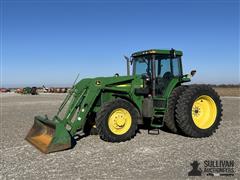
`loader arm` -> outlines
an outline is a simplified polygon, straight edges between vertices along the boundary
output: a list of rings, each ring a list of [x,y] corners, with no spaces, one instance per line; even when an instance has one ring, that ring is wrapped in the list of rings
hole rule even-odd
[[[63,119],[58,122],[62,123],[66,128],[67,125],[71,136],[74,136],[79,129],[83,129],[84,126],[89,112],[93,106],[93,104],[98,96],[101,90],[101,88],[94,83],[93,84],[91,79],[85,79],[76,84],[76,85],[73,90],[72,96],[73,96]],[[75,115],[74,117],[75,113],[77,113],[76,116]],[[56,117],[59,119],[61,118]],[[75,119],[72,118],[75,117]]]
[[[98,96],[101,90],[101,88],[94,83],[91,82],[91,79],[84,79],[75,85],[71,90],[70,94],[66,98],[66,102],[72,95],[72,98],[65,114],[63,118],[58,117],[64,108],[63,106],[67,104],[64,100],[63,104],[60,107],[58,112],[56,116],[51,120],[48,119],[47,116],[45,117],[36,116],[33,127],[31,129],[25,139],[37,148],[44,153],[49,153],[64,150],[73,147],[75,143],[74,136],[79,129],[83,129],[89,112],[90,111],[95,100]],[[77,113],[75,117],[74,114]]]

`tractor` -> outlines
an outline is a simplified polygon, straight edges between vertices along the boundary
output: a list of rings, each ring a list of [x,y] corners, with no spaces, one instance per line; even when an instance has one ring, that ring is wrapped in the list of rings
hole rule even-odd
[[[47,115],[43,116],[35,116],[34,123],[27,135],[26,140],[44,153],[49,153],[72,148],[76,145],[76,137],[81,133],[86,133],[90,129],[96,127],[97,132],[102,140],[110,142],[123,142],[132,139],[141,127],[146,127],[149,129],[158,129],[162,127],[167,127],[171,132],[181,134],[185,136],[197,138],[207,137],[213,134],[219,127],[222,116],[222,104],[219,96],[209,85],[189,85],[191,78],[196,72],[194,69],[190,74],[183,74],[182,63],[182,51],[172,49],[166,50],[153,49],[149,50],[141,51],[132,54],[130,58],[125,57],[127,61],[127,76],[121,76],[117,74],[111,77],[100,77],[83,79],[74,84],[54,117],[49,119]],[[132,67],[132,71],[130,75],[130,67]]]

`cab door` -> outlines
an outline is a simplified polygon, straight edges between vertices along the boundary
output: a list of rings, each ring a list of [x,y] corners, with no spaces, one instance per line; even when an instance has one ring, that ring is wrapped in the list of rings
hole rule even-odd
[[[155,83],[155,93],[156,97],[160,97],[164,96],[165,92],[167,89],[171,81],[175,80],[173,79],[178,79],[181,74],[180,61],[181,61],[180,58],[160,57],[155,59],[156,74]]]

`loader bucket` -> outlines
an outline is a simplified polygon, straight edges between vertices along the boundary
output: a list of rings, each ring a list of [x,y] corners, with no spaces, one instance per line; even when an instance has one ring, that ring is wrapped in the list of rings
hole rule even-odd
[[[42,152],[47,154],[48,153],[59,151],[71,148],[74,144],[74,140],[72,137],[61,122],[56,122],[46,119],[48,118],[43,118],[39,116],[35,117],[33,126],[30,130],[28,134],[25,139],[31,144],[41,151]]]

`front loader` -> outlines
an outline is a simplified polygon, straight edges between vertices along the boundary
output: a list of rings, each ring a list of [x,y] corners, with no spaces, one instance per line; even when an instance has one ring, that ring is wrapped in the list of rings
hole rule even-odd
[[[128,76],[122,76],[116,75],[112,77],[100,77],[89,79],[83,79],[74,85],[60,107],[58,112],[51,120],[46,117],[36,116],[33,126],[26,137],[26,140],[44,153],[49,153],[63,150],[71,148],[76,144],[75,136],[85,130],[87,126],[96,126],[97,131],[101,139],[110,142],[121,142],[129,140],[135,136],[140,124],[150,128],[160,128],[165,126],[174,133],[183,133],[188,136],[197,138],[202,137],[207,137],[213,134],[220,124],[222,113],[222,106],[221,101],[217,93],[210,87],[206,85],[183,85],[183,83],[190,82],[190,78],[196,73],[193,70],[190,75],[183,75],[182,66],[182,52],[173,49],[169,50],[162,50],[154,49],[133,53],[130,60],[127,57]],[[132,66],[132,73],[130,76],[130,62]]]

